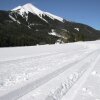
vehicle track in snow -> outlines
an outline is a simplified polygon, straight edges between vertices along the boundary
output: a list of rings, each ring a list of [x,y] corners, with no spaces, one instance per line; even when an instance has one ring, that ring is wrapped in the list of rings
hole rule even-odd
[[[94,67],[98,67],[96,66],[100,63],[98,63],[100,60],[100,53],[99,55],[100,49],[98,49],[97,52],[97,56],[95,55],[93,59],[92,57],[92,62],[88,65],[90,65],[84,73],[83,75],[82,73],[82,75],[78,80],[72,87],[68,92],[67,95],[66,95],[60,100],[74,100],[75,99],[76,100],[75,96],[76,97],[77,97],[77,95],[79,91],[80,90],[81,90],[83,86],[86,82],[87,80],[88,82],[88,79],[91,75],[92,71],[96,68]],[[81,98],[83,100],[83,96],[82,98],[83,95],[80,95],[80,98],[76,98],[78,99],[80,100]],[[93,86],[94,88],[96,87],[94,86]],[[72,94],[71,96],[69,95]],[[87,86],[87,85],[86,84],[86,86]],[[91,86],[90,85],[90,87],[91,87]],[[85,100],[85,99],[84,98],[84,100]]]
[[[64,67],[58,69],[55,71],[51,73],[49,73],[49,74],[34,81],[24,86],[12,91],[11,92],[0,97],[0,100],[16,100],[26,94],[33,90],[34,90],[42,85],[46,83],[52,79],[56,77],[67,70],[68,69],[76,64],[80,62],[86,58],[90,56],[97,51],[92,51],[94,52],[91,52],[87,54],[79,60],[79,59],[74,62],[71,63],[66,66],[62,66]]]
[[[80,88],[83,84],[84,82],[85,84],[85,82],[88,77],[90,73],[93,69],[95,66],[97,62],[100,58],[100,55],[98,55],[98,51],[100,50],[97,50],[94,54],[93,59],[91,55],[90,60],[89,62],[88,60],[86,61],[85,62],[78,70],[79,71],[73,72],[71,75],[71,79],[69,74],[69,76],[68,76],[64,83],[62,81],[63,85],[62,83],[52,94],[50,91],[50,93],[46,98],[45,100],[62,100],[63,96],[66,96],[66,94],[70,96],[68,98],[68,96],[63,100],[72,100],[72,98],[73,94],[75,97],[75,95]],[[74,89],[70,89],[74,87],[74,85],[79,85],[79,87],[78,88],[73,90]],[[73,93],[71,97],[70,94],[72,93]],[[67,92],[71,91],[70,92],[70,93]],[[69,99],[70,97],[71,99]]]
[[[6,86],[8,87],[12,85],[13,86],[15,86],[21,82],[24,81],[24,82],[28,80],[28,82],[31,77],[32,79],[33,80],[32,76],[33,78],[34,76],[34,80],[42,76],[42,77],[49,73],[50,73],[56,70],[57,69],[62,67],[62,63],[63,65],[63,66],[68,64],[69,63],[70,63],[75,60],[81,58],[79,57],[85,55],[85,53],[83,53],[87,50],[83,49],[81,50],[77,50],[77,52],[76,54],[76,50],[70,53],[69,51],[69,53],[63,52],[59,52],[48,54],[32,57],[28,57],[28,58],[26,57],[22,59],[18,59],[14,60],[4,61],[0,63],[0,88],[2,88]],[[73,54],[73,58],[72,56]],[[79,54],[78,52],[79,51]]]

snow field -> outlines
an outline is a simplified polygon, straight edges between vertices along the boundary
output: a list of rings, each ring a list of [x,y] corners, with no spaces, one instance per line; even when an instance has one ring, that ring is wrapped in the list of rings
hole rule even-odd
[[[91,42],[80,42],[64,44],[58,45],[60,44],[51,45],[23,47],[5,48],[0,48],[0,100],[67,100],[66,98],[68,98],[68,100],[73,100],[76,98],[80,98],[82,100],[88,100],[88,99],[82,99],[80,95],[81,95],[85,94],[82,92],[84,92],[89,95],[90,94],[92,99],[93,95],[91,95],[92,92],[85,86],[84,85],[90,75],[92,77],[100,78],[99,69],[99,65],[96,70],[90,71],[97,65],[95,62],[97,59],[99,55],[100,51],[100,44],[99,46],[100,41],[93,41]],[[95,99],[99,99],[98,93],[96,91],[94,88],[95,86],[97,89],[96,83],[93,88],[93,90],[95,90],[96,94],[95,93]],[[92,78],[89,78],[92,82]],[[100,81],[98,79],[98,85]],[[81,85],[78,87],[79,83]],[[70,92],[71,93],[73,94],[71,96]],[[88,83],[90,84],[90,80]],[[73,91],[78,90],[75,92]],[[84,79],[84,81],[81,80]],[[87,97],[86,98],[89,97],[85,95]],[[99,92],[99,87],[98,90]]]

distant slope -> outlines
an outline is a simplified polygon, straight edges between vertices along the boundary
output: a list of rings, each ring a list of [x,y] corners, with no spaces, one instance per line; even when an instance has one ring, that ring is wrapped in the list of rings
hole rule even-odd
[[[23,6],[19,6],[10,11],[0,11],[0,47],[13,46],[22,46],[29,45],[46,44],[53,44],[59,42],[59,43],[63,43],[79,41],[86,41],[100,39],[100,31],[98,31],[86,25],[78,23],[68,21],[62,18],[52,14],[48,12],[45,12],[40,10],[31,4],[29,3]]]

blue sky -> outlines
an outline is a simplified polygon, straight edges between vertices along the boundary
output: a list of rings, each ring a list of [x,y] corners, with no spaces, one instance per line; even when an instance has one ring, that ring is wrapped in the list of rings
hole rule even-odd
[[[82,23],[89,25],[95,28],[100,30],[100,0],[0,0],[0,10],[9,10],[19,5],[22,5],[27,3],[31,3],[36,6],[40,9],[46,11],[47,11],[54,14],[62,17],[69,20]]]

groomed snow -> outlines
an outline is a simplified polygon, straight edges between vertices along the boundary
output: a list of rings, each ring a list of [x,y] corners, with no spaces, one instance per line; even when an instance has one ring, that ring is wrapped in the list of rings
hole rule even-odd
[[[20,47],[4,48],[0,48],[0,100],[99,100],[100,98],[100,94],[99,96],[100,90],[100,61],[100,41],[93,41],[89,42],[80,42],[64,44],[47,45],[39,46]]]

